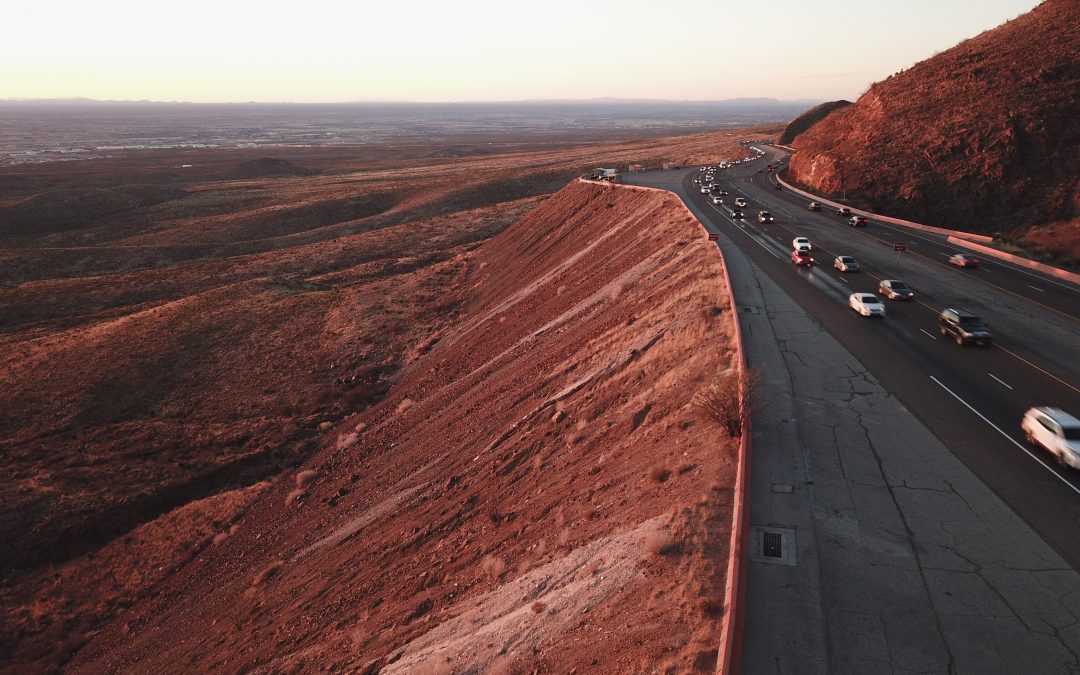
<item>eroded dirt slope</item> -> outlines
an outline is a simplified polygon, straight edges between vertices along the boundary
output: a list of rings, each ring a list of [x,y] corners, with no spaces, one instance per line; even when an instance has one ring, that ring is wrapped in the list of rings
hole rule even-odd
[[[460,672],[533,668],[551,671],[629,672],[664,667],[712,671],[718,643],[735,447],[716,422],[702,416],[690,399],[733,365],[732,324],[718,257],[672,197],[656,192],[574,182],[478,250],[462,253],[454,263],[465,268],[460,320],[440,331],[404,369],[384,402],[339,424],[334,440],[302,467],[268,486],[231,530],[155,589],[153,597],[136,604],[76,655],[71,671],[269,671],[326,667],[365,672]]]
[[[1048,0],[1032,11],[917,64],[874,85],[852,105],[829,115],[793,141],[798,151],[789,165],[793,178],[815,190],[846,197],[876,211],[935,225],[1014,238],[1023,237],[1029,227],[1056,224],[1065,231],[1075,231],[1080,211],[1080,126],[1076,122],[1080,85],[1080,4],[1073,0]],[[1077,254],[1074,240],[1064,244],[1063,255]],[[1031,242],[1054,244],[1032,232]]]

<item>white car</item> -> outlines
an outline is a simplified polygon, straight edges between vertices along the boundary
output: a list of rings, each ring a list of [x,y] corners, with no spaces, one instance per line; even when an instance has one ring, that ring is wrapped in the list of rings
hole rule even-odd
[[[741,207],[746,207],[747,205],[745,198],[739,197],[735,199],[735,205]]]
[[[852,293],[849,297],[849,305],[853,310],[866,317],[884,317],[886,312],[885,307],[881,300],[874,293]]]
[[[1064,466],[1080,469],[1080,420],[1060,409],[1049,407],[1033,407],[1026,412],[1020,425],[1028,442],[1034,445],[1041,445],[1054,455],[1058,463]]]
[[[835,268],[842,272],[856,272],[860,270],[860,267],[857,261],[851,256],[842,255],[836,257],[834,260],[834,268]]]
[[[724,204],[723,197],[718,194],[713,194],[710,198],[711,202],[715,205],[720,205]]]
[[[774,222],[774,219],[770,212],[763,210],[758,212],[757,221],[760,223],[769,223]]]
[[[700,192],[703,194],[707,194],[711,191],[708,185],[702,185],[700,188]]]
[[[812,251],[812,246],[811,241],[805,237],[795,237],[792,241],[792,246],[794,251]]]

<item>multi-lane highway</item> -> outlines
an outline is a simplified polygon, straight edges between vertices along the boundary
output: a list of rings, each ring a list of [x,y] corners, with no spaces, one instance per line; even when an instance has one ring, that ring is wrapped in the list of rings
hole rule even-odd
[[[678,184],[670,185],[710,227],[723,231],[757,265],[848,350],[961,460],[1078,570],[1080,564],[1080,471],[1059,467],[1047,452],[1026,445],[1019,424],[1025,410],[1034,405],[1053,405],[1080,416],[1080,288],[1068,281],[982,256],[980,267],[964,269],[948,264],[949,255],[962,250],[940,236],[874,221],[857,229],[828,207],[818,213],[807,210],[809,200],[790,191],[774,189],[776,178],[764,168],[786,157],[782,150],[761,145],[763,157],[718,171],[715,179],[727,193],[727,206],[738,196],[747,199],[743,220],[729,218],[729,208],[712,204],[693,181],[695,172],[681,174]],[[960,346],[938,333],[938,314],[945,307],[965,308],[984,318],[996,338],[992,347]],[[847,306],[851,292],[876,292],[881,279],[902,279],[917,292],[913,302],[888,301],[885,320],[860,317]],[[796,267],[790,260],[791,242],[796,235],[812,239],[816,267]],[[862,265],[859,273],[842,273],[831,266],[836,255],[853,255]],[[775,222],[757,223],[759,210],[771,211]],[[902,254],[895,251],[896,242],[907,246]]]

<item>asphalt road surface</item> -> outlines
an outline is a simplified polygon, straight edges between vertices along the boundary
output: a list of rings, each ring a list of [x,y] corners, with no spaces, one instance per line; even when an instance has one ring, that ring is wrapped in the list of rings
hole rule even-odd
[[[768,396],[767,406],[754,417],[751,506],[754,538],[772,529],[790,541],[791,568],[762,559],[757,539],[752,545],[745,666],[779,672],[865,672],[886,669],[974,672],[1066,672],[1080,668],[1080,472],[1058,467],[1046,451],[1026,446],[1018,422],[1031,405],[1054,405],[1080,415],[1080,339],[1080,288],[1058,279],[996,261],[963,270],[945,262],[957,249],[938,236],[872,221],[867,228],[853,228],[833,212],[809,212],[806,198],[773,187],[773,175],[757,171],[785,154],[765,145],[766,157],[716,173],[729,207],[738,195],[748,200],[744,220],[732,220],[724,206],[714,206],[692,181],[695,170],[625,175],[625,182],[673,190],[719,239],[735,285],[751,368],[761,373]],[[993,347],[959,346],[938,334],[937,315],[943,307],[964,307],[985,318],[996,338]],[[918,294],[911,302],[886,301],[886,319],[862,318],[847,307],[850,292],[874,292],[882,278],[904,279]],[[817,266],[809,269],[791,264],[791,239],[797,235],[812,239]],[[835,255],[852,255],[863,265],[859,273],[842,273],[831,266]],[[759,209],[773,213],[774,223],[757,223]],[[908,245],[904,254],[893,251],[897,241]]]

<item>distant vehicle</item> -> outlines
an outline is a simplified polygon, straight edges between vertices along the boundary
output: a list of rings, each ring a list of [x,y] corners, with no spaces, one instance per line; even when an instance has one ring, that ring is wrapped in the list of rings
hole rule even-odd
[[[774,222],[773,216],[767,211],[759,211],[757,218],[758,223],[769,223]]]
[[[841,207],[836,210],[837,215],[844,216],[850,216],[851,212],[850,208],[846,207]]]
[[[835,268],[842,272],[856,272],[860,270],[860,266],[854,257],[850,256],[842,255],[836,257],[834,261],[834,268]]]
[[[949,257],[948,261],[949,263],[963,268],[972,267],[978,267],[980,261],[973,255],[962,253],[955,253]]]
[[[812,246],[811,241],[806,237],[799,236],[794,238],[792,242],[793,249],[799,251],[812,251]]]
[[[812,211],[822,211],[822,205],[815,201],[811,201],[808,206],[808,209]]]
[[[791,254],[791,261],[797,266],[813,266],[814,262],[813,258],[808,250],[793,250]]]
[[[735,200],[735,205],[739,207],[745,207],[747,206],[747,202],[745,198],[741,197],[737,197]]]
[[[886,313],[885,306],[877,296],[872,293],[852,293],[849,297],[849,305],[853,310],[866,317],[884,317]]]
[[[700,192],[703,194],[707,194],[711,191],[710,190],[709,186],[703,184],[700,188]]]
[[[739,209],[732,209],[730,212],[730,217],[733,219],[740,219],[744,218],[743,212]]]
[[[727,196],[730,194],[726,191],[722,190],[717,193],[718,194],[721,196]]]
[[[992,335],[980,318],[967,310],[961,309],[945,308],[939,316],[939,331],[942,336],[951,335],[956,343],[962,346],[972,343],[985,346],[990,346],[993,339]]]
[[[1054,455],[1060,465],[1080,469],[1080,420],[1060,409],[1051,407],[1033,407],[1026,412],[1020,425],[1029,444],[1042,446]]]
[[[915,292],[902,281],[893,279],[887,279],[880,282],[878,292],[891,300],[908,300],[914,297]]]
[[[715,183],[711,183],[709,187],[711,192],[717,193],[720,192],[720,188],[719,184]]]
[[[868,225],[868,219],[864,216],[852,216],[849,220],[849,224],[853,227],[864,227]]]
[[[718,194],[714,194],[710,196],[710,201],[715,205],[721,205],[725,203],[723,197]]]

